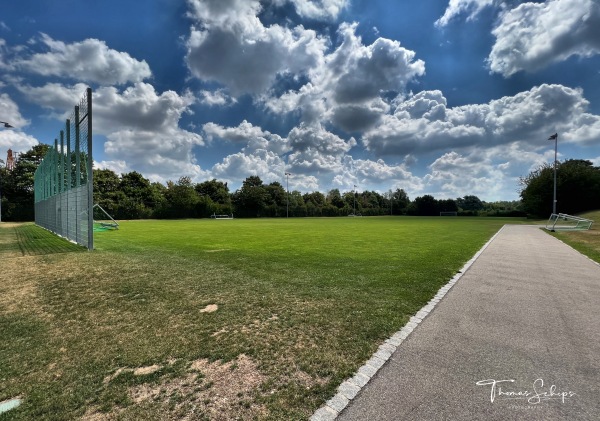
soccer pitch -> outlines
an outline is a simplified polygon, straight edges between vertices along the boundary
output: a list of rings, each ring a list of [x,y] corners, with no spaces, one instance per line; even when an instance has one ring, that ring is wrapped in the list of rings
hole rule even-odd
[[[1,420],[142,419],[305,419],[335,393],[336,387],[362,365],[385,339],[402,327],[502,225],[520,220],[491,218],[385,217],[377,218],[345,218],[229,220],[121,221],[119,230],[96,233],[94,252],[75,250],[68,243],[56,245],[56,237],[31,224],[0,224],[0,255],[4,264],[0,287],[0,402],[20,396],[22,406],[0,415]]]

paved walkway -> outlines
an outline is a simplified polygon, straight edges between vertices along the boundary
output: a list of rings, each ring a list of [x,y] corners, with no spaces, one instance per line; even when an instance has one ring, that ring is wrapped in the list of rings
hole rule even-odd
[[[337,420],[568,420],[600,420],[600,266],[536,227],[530,226],[506,225],[434,309],[395,350],[389,359],[350,403],[340,413]],[[315,418],[332,413],[331,408],[322,408]]]

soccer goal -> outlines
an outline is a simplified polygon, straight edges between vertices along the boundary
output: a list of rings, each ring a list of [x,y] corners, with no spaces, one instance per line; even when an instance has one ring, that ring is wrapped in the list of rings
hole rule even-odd
[[[211,215],[211,218],[214,219],[222,220],[227,219],[234,219],[233,214],[229,215],[224,214],[222,215],[218,215],[213,213],[213,215]]]
[[[566,231],[585,230],[589,230],[593,224],[593,220],[588,219],[571,215],[559,213],[560,214],[551,214],[551,215],[545,227],[547,229],[551,231]]]
[[[444,212],[440,212],[440,216],[456,216],[459,214],[455,211],[442,211]]]
[[[97,232],[101,231],[114,230],[118,229],[119,225],[98,203],[93,206],[93,211],[94,231]]]

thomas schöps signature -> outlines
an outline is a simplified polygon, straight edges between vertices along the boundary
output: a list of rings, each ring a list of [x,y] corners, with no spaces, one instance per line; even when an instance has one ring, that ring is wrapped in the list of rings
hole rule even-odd
[[[532,405],[536,405],[546,401],[555,400],[559,400],[564,404],[566,399],[575,396],[576,393],[569,391],[558,391],[555,384],[545,388],[543,379],[539,378],[534,381],[532,390],[507,390],[502,388],[502,384],[509,383],[515,383],[514,379],[499,380],[489,379],[476,382],[477,386],[490,386],[490,399],[492,403],[497,399],[523,399]]]

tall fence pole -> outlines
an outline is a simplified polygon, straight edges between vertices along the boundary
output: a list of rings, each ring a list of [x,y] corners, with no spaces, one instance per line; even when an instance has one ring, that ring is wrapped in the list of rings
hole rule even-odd
[[[94,203],[93,196],[93,175],[92,134],[92,89],[88,87],[87,92],[87,151],[88,155],[87,164],[88,199],[88,249],[93,251],[93,207]]]

